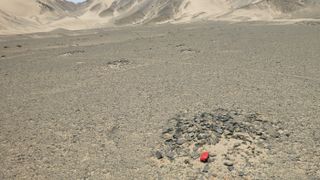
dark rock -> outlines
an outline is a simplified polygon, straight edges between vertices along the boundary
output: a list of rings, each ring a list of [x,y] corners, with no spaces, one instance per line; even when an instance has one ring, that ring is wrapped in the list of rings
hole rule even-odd
[[[197,144],[200,146],[204,146],[203,145],[207,144],[207,140],[205,139],[203,139],[199,141],[198,142]]]
[[[192,152],[191,154],[191,158],[194,159],[198,159],[200,157],[200,153],[198,152]]]
[[[225,135],[233,135],[233,132],[232,132],[228,130],[223,131],[225,132]]]
[[[256,135],[261,136],[263,134],[263,130],[260,129],[255,132]]]
[[[176,154],[179,156],[185,156],[189,154],[185,151],[187,150],[182,149],[184,148],[179,147],[175,149]]]
[[[160,151],[156,151],[155,155],[157,159],[162,159],[163,157],[162,153]]]
[[[163,134],[165,134],[173,132],[173,128],[165,128],[162,133]]]
[[[230,171],[233,171],[235,169],[234,166],[229,166],[226,168]]]
[[[15,47],[21,48],[22,46],[23,45],[18,45]]]
[[[126,65],[130,63],[130,61],[129,60],[125,58],[121,58],[121,59],[106,63],[108,64],[106,65]]]
[[[235,143],[233,147],[236,148],[242,145],[240,144],[242,143]]]
[[[214,127],[213,127],[215,132],[217,132],[219,134],[223,134],[224,130],[221,128],[216,126]]]
[[[206,113],[201,113],[201,115],[200,115],[202,119],[206,120],[204,121],[212,120],[213,119],[213,115],[209,113],[208,113],[204,112]]]
[[[206,164],[203,169],[202,172],[207,173],[208,173],[210,168],[209,165],[210,164]]]
[[[181,145],[185,143],[186,141],[186,140],[182,138],[178,138],[180,139],[177,139],[176,143],[179,145]]]
[[[167,134],[162,134],[162,138],[166,141],[169,141],[173,139],[173,136],[171,134],[165,133]]]
[[[171,160],[173,160],[175,156],[175,153],[172,151],[168,151],[166,154],[167,157]]]
[[[176,45],[176,47],[181,47],[186,45],[183,43],[181,44]]]
[[[6,49],[10,47],[7,46],[2,47]]]
[[[177,139],[181,137],[182,137],[182,133],[175,133],[173,136],[173,138]]]
[[[194,139],[193,136],[189,135],[191,134],[186,134],[188,135],[185,135],[185,139],[188,141],[192,141]]]
[[[187,133],[188,131],[190,133],[195,131],[195,127],[190,127],[187,129]]]
[[[174,141],[171,139],[167,140],[164,142],[165,145],[170,146],[174,145]]]
[[[199,140],[204,139],[205,139],[209,136],[208,135],[204,133],[201,133],[197,135],[197,137]]]
[[[260,136],[261,139],[266,140],[268,139],[268,137],[265,133],[261,133],[263,134]]]
[[[185,159],[184,162],[186,164],[190,164],[190,160],[189,159]]]
[[[219,143],[220,140],[219,137],[212,135],[208,140],[208,144],[214,145]]]
[[[214,116],[215,119],[222,122],[226,122],[233,119],[230,115],[226,114],[228,115],[218,115]]]
[[[195,145],[193,148],[193,151],[196,152],[198,151],[200,147]]]
[[[245,176],[245,173],[241,171],[239,173],[240,178],[241,177]]]

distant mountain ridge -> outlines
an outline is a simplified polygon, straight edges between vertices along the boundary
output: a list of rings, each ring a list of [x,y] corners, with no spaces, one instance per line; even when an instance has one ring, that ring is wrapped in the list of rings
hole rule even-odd
[[[238,21],[258,20],[267,21],[282,19],[311,18],[316,19],[320,19],[320,1],[314,0],[88,0],[87,2],[76,4],[62,0],[1,0],[0,5],[0,34],[11,33],[43,31],[59,28],[77,29],[108,26],[137,24],[160,23],[170,22],[171,23],[181,23],[202,20],[215,20]]]

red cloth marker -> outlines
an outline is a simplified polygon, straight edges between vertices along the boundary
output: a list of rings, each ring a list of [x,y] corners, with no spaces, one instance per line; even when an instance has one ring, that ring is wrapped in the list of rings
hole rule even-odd
[[[209,157],[209,152],[206,151],[202,153],[200,157],[200,161],[203,162],[207,162],[207,161]]]

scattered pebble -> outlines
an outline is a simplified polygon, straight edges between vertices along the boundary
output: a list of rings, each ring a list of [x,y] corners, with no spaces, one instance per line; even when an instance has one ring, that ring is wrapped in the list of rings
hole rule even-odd
[[[245,173],[242,171],[240,171],[239,174],[239,176],[243,177],[244,175],[245,177]]]
[[[170,151],[166,153],[166,156],[171,160],[173,160],[175,155],[176,154],[172,151]]]
[[[210,168],[209,165],[210,164],[206,164],[203,169],[202,172],[207,173],[208,173]]]
[[[85,51],[83,50],[72,50],[74,51],[69,51],[62,54],[61,56],[71,56],[76,54],[85,53]]]
[[[111,68],[117,69],[122,67],[123,66],[127,65],[131,62],[129,60],[125,58],[121,58],[121,59],[110,62],[107,63],[107,65]]]
[[[229,166],[226,168],[230,171],[233,171],[235,169],[234,166]]]
[[[225,162],[224,160],[224,165],[229,166],[233,166],[234,163],[232,161],[228,160],[226,160]]]
[[[155,155],[157,159],[162,159],[163,157],[162,153],[160,151],[156,151]]]
[[[190,163],[189,159],[185,159],[184,162],[186,164],[190,164]]]

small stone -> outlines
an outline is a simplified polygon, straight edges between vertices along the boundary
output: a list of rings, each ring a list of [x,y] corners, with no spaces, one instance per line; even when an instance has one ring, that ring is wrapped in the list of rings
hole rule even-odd
[[[232,133],[235,131],[235,126],[229,123],[230,124],[226,124],[226,129]]]
[[[186,134],[188,135],[185,135],[185,139],[188,141],[192,141],[194,139],[190,134]]]
[[[189,159],[185,159],[184,162],[186,164],[190,164],[190,160]]]
[[[19,44],[20,45],[18,45],[15,47],[21,48],[23,46]]]
[[[208,135],[203,133],[200,133],[200,135],[199,133],[197,137],[199,140],[204,139],[208,137]]]
[[[267,140],[268,138],[268,136],[264,133],[263,132],[260,138],[264,140]]]
[[[193,151],[196,152],[197,152],[200,147],[196,145],[193,147]]]
[[[219,134],[223,134],[223,132],[224,132],[222,128],[218,127],[215,127],[214,130],[216,132]]]
[[[194,127],[190,127],[187,129],[187,133],[188,131],[190,133],[195,131],[195,128]]]
[[[229,160],[228,160],[224,162],[224,165],[227,166],[233,166],[233,162]]]
[[[207,144],[207,143],[206,139],[204,139],[200,140],[197,144],[200,146],[204,146],[203,145]]]
[[[211,158],[212,155],[211,154],[207,161],[208,163],[212,163],[216,160],[212,157]]]
[[[212,173],[212,175],[211,173],[209,177],[212,177],[214,180],[217,176],[218,178],[218,175],[214,173]]]
[[[215,116],[215,119],[219,121],[226,122],[233,119],[230,115],[226,114],[228,115],[221,115]]]
[[[181,132],[177,132],[173,135],[174,136],[172,137],[177,139],[181,137],[182,135],[182,133]]]
[[[175,142],[179,145],[181,145],[185,143],[187,141],[185,139],[181,138],[180,138]]]
[[[181,47],[186,45],[183,43],[181,44],[176,45],[176,47]]]
[[[172,132],[174,130],[171,128],[165,128],[162,133],[162,134],[166,134]]]
[[[228,166],[227,168],[229,171],[233,171],[234,170],[234,166]]]
[[[219,139],[217,136],[212,135],[208,140],[208,144],[213,145],[214,145],[218,144],[220,140]]]
[[[190,137],[194,137],[195,135],[196,134],[192,132],[188,134]]]
[[[285,132],[285,136],[289,137],[291,135],[290,132],[286,131]]]
[[[162,159],[163,157],[162,153],[160,151],[156,151],[155,155],[157,159]]]
[[[173,135],[168,133],[164,133],[163,135],[162,133],[162,138],[166,140],[169,140],[173,138]]]
[[[166,153],[166,156],[171,160],[173,160],[175,155],[173,151],[170,151]]]
[[[233,135],[233,132],[228,130],[226,130],[224,131],[226,135]]]
[[[239,176],[243,177],[244,175],[245,177],[245,173],[241,171],[239,172]]]
[[[273,138],[279,138],[280,137],[280,133],[275,130],[271,128],[269,129],[267,130],[269,131],[267,131],[269,135]]]
[[[208,173],[210,168],[209,165],[210,164],[206,164],[203,169],[202,172],[207,173]]]
[[[191,154],[191,158],[194,159],[198,159],[200,155],[198,152],[192,152]]]
[[[242,145],[240,144],[242,143],[235,143],[233,147],[236,148]]]

